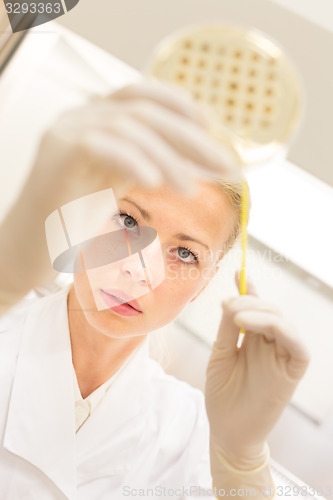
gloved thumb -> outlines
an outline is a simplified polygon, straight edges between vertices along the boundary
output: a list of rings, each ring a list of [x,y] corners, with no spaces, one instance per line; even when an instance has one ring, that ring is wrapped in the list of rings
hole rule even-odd
[[[247,272],[246,274],[246,281],[247,295],[259,296],[258,295],[258,293],[253,281],[253,280],[249,274]],[[240,282],[241,270],[239,269],[235,274],[235,280],[238,291],[240,288]]]
[[[228,365],[227,370],[230,369],[229,364],[234,362],[233,355],[237,354],[237,344],[240,328],[234,322],[234,318],[236,311],[233,307],[233,304],[236,298],[231,298],[222,302],[223,314],[217,336],[212,349],[217,353],[219,353],[219,357],[222,357]]]

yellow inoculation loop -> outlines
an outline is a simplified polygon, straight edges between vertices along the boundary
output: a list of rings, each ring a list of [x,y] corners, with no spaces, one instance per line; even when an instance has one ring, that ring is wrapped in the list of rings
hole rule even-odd
[[[245,295],[247,293],[246,270],[247,239],[248,209],[248,185],[245,177],[243,177],[242,184],[241,212],[241,235],[242,257],[242,263],[240,275],[239,291],[241,295]],[[245,330],[241,329],[237,344],[237,347],[240,348],[244,338]]]
[[[242,186],[241,213],[241,233],[242,255],[242,264],[240,276],[240,294],[243,295],[247,293],[246,274],[246,261],[247,239],[247,232],[248,210],[248,189],[247,182],[243,177]]]

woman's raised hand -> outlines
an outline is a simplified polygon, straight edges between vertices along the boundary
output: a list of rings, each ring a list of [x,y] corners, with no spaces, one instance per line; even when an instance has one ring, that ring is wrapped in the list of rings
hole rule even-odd
[[[236,161],[231,152],[212,139],[208,132],[209,119],[200,107],[188,96],[159,83],[146,81],[119,89],[106,98],[96,100],[86,105],[63,114],[45,134],[41,142],[29,186],[38,198],[47,188],[49,202],[53,201],[54,209],[64,202],[85,194],[111,187],[117,192],[122,192],[134,184],[150,187],[157,187],[164,182],[185,193],[191,192],[194,179],[198,176],[206,180],[232,175]],[[44,196],[41,201],[42,206],[47,201]]]
[[[5,310],[18,300],[33,287],[51,278],[51,269],[45,240],[44,227],[45,220],[51,212],[68,202],[94,192],[110,188],[119,196],[132,186],[138,184],[149,188],[153,188],[165,183],[185,193],[191,192],[196,176],[205,179],[232,176],[235,159],[230,152],[211,138],[208,132],[209,120],[191,98],[161,84],[143,80],[81,107],[69,111],[60,116],[43,136],[29,177],[19,198],[0,228],[0,312]],[[94,221],[97,227],[102,226],[109,215],[109,207],[105,206],[105,213],[99,210]]]

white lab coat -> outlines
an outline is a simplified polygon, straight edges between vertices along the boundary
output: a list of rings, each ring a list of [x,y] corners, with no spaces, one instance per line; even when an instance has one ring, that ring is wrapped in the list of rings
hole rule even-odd
[[[51,296],[35,300],[10,314],[0,320],[0,432],[1,438],[0,461],[0,499],[6,500],[117,500],[139,496],[144,492],[146,497],[176,499],[204,497],[198,488],[209,490],[212,486],[209,463],[209,429],[202,393],[164,372],[160,365],[148,357],[148,339],[141,345],[126,368],[114,382],[100,403],[76,435],[75,433],[74,397],[71,350],[67,314],[67,289]],[[190,483],[192,491],[184,489]]]

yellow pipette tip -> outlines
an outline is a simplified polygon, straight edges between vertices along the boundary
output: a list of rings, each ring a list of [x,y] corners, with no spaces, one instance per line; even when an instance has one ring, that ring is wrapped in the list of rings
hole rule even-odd
[[[248,184],[244,176],[243,178],[242,185],[241,212],[241,233],[242,255],[242,265],[241,269],[240,276],[239,290],[241,295],[245,295],[247,293],[246,270],[246,261],[247,239],[248,210],[249,191]],[[241,328],[237,344],[237,348],[241,347],[245,334],[245,330]]]

